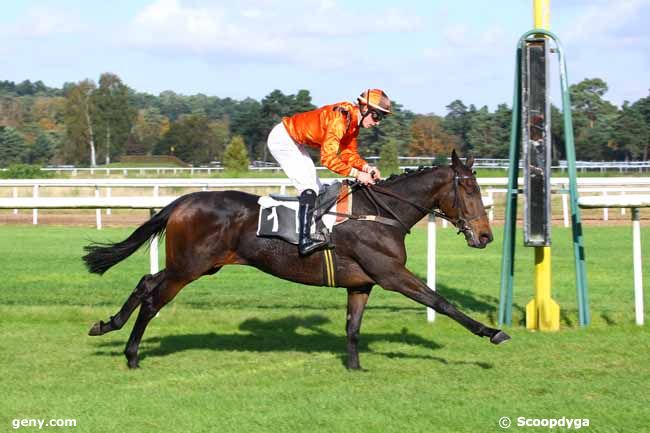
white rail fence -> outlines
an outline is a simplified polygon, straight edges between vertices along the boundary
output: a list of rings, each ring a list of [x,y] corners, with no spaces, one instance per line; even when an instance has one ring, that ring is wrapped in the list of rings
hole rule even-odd
[[[75,177],[86,174],[95,175],[104,175],[108,177],[119,174],[126,176],[135,173],[142,176],[147,175],[184,174],[192,176],[197,175],[205,175],[209,176],[214,173],[221,172],[225,169],[219,165],[203,167],[127,167],[82,167],[66,166],[41,168],[41,171],[60,174],[65,174]],[[582,172],[596,171],[603,172],[611,171],[626,172],[643,172],[650,171],[650,161],[576,161],[576,169]],[[474,168],[491,168],[507,170],[509,166],[509,159],[487,158],[475,158]],[[399,157],[399,164],[401,169],[412,168],[422,165],[430,165],[438,158],[434,157]],[[249,166],[249,170],[253,172],[280,172],[280,168],[277,164],[269,162],[257,162]],[[567,162],[563,160],[551,168],[564,172],[567,168]],[[376,156],[366,157],[369,162],[377,163],[380,158]],[[325,167],[317,167],[317,170],[325,170]],[[1,172],[7,169],[0,169]]]
[[[230,179],[202,178],[136,179],[38,179],[0,180],[0,195],[10,192],[12,199],[24,198],[19,196],[19,190],[31,189],[31,198],[36,199],[40,197],[42,191],[52,188],[64,189],[63,196],[72,196],[77,188],[90,188],[94,190],[93,198],[112,197],[114,189],[146,188],[151,190],[151,197],[159,197],[161,188],[175,188],[208,190],[217,189],[253,189],[257,188],[276,189],[283,194],[294,191],[288,179],[269,178],[251,179],[240,178]],[[610,178],[578,178],[578,186],[580,194],[611,196],[650,192],[650,177],[612,177]],[[562,196],[563,221],[565,228],[569,226],[568,188],[569,178],[551,178],[552,192]],[[489,199],[493,201],[495,194],[506,192],[507,178],[479,178],[479,183]],[[38,210],[40,206],[31,208],[33,215],[33,224],[38,224]],[[97,227],[101,228],[101,210],[97,207]],[[609,208],[603,208],[603,220],[609,220]],[[490,221],[494,219],[494,208],[488,210]],[[11,206],[16,214],[21,206]],[[326,184],[337,179],[323,179]],[[112,208],[106,208],[106,213],[110,214]],[[621,213],[625,214],[625,208],[621,208]],[[443,221],[442,225],[446,228],[447,222]],[[3,199],[6,209],[7,199]],[[521,177],[518,184],[523,185]]]
[[[583,197],[579,199],[579,204],[581,208],[602,208],[606,209],[611,208],[629,208],[632,212],[632,229],[633,241],[632,250],[634,277],[635,309],[635,321],[637,325],[644,325],[644,293],[643,288],[641,238],[640,208],[646,208],[650,207],[650,194],[643,195],[607,196],[597,196]]]

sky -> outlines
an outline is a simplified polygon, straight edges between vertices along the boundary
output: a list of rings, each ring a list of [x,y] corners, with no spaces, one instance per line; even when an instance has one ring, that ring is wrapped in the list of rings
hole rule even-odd
[[[11,0],[3,2],[0,22],[0,81],[41,80],[51,88],[88,78],[97,81],[102,72],[113,72],[134,90],[156,94],[168,90],[187,95],[199,93],[221,97],[262,99],[276,88],[289,95],[308,88],[316,106],[347,100],[352,101],[366,88],[380,88],[411,112],[446,115],[446,106],[455,99],[493,110],[500,103],[512,104],[515,51],[519,37],[533,27],[532,0],[425,0],[421,1],[253,0],[219,1],[189,0],[125,0],[99,1],[77,0]],[[566,54],[569,84],[588,78],[601,78],[610,86],[605,98],[617,105],[650,95],[650,0],[551,0],[550,30],[560,38]],[[561,101],[556,94],[553,102],[560,107]],[[557,65],[552,65],[552,73],[556,75]]]

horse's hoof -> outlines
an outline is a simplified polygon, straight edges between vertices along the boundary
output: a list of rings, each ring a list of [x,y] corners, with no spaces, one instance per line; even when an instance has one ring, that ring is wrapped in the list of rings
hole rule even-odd
[[[496,344],[496,345],[501,344],[511,339],[511,338],[508,334],[503,331],[499,330],[495,335],[490,338],[491,343]]]
[[[98,321],[92,326],[88,333],[89,336],[99,336],[103,334],[102,329],[101,331],[102,326],[102,322],[100,321]]]
[[[134,369],[138,369],[140,368],[139,364],[138,359],[134,359],[132,360],[128,360],[127,363],[128,368],[132,370]]]

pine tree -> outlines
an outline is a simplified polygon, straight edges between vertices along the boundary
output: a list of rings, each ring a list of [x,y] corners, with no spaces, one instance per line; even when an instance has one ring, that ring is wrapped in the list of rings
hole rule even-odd
[[[40,164],[42,165],[47,163],[53,155],[54,151],[54,146],[52,142],[49,137],[45,134],[41,132],[38,136],[36,140],[29,150],[27,159],[30,164]]]
[[[14,128],[0,126],[0,166],[7,166],[13,164],[21,163],[26,160],[28,152],[27,146],[24,139],[21,134],[17,132]]]
[[[247,171],[250,163],[248,157],[248,153],[243,139],[241,136],[235,135],[231,140],[225,150],[223,160],[225,169],[238,173]]]

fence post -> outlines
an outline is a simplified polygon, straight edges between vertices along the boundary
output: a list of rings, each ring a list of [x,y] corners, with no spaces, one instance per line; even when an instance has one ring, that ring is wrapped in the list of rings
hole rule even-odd
[[[18,191],[17,187],[13,187],[13,198],[18,198]],[[18,214],[18,209],[13,209],[13,213],[16,214]]]
[[[608,209],[609,208],[605,207],[603,209],[603,221],[608,221]],[[602,195],[603,195],[604,198],[608,196],[607,191],[603,191]]]
[[[635,317],[637,325],[644,325],[644,306],[643,293],[642,270],[642,260],[640,232],[640,208],[632,208],[633,242],[633,257],[634,279],[635,303]]]
[[[33,187],[33,197],[34,199],[38,198],[39,194],[39,186],[40,185],[36,184]],[[34,208],[36,209],[33,209],[33,224],[36,225],[38,224],[38,209]]]
[[[106,197],[109,198],[112,196],[111,187],[107,187],[106,192]],[[112,209],[108,208],[106,210],[106,215],[111,215],[111,210]]]
[[[491,205],[488,212],[489,221],[492,222],[493,222],[494,218],[494,205]],[[489,197],[491,203],[494,203],[493,197],[494,193],[492,189],[490,189],[492,188],[488,189],[488,199]]]
[[[436,223],[434,214],[430,213],[428,219],[428,229],[427,252],[427,286],[432,290],[436,291]],[[427,306],[427,321],[431,322],[435,321],[435,310]]]
[[[562,193],[562,197],[563,215],[564,226],[565,228],[569,227],[568,203],[568,197],[566,193]]]
[[[101,215],[101,209],[97,207],[96,212],[96,226],[99,231],[102,228]],[[99,187],[95,185],[95,197],[98,198],[100,197]]]
[[[159,239],[158,234],[151,239],[149,253],[150,251],[150,274],[154,275],[159,272],[158,249],[158,243]],[[152,217],[155,213],[155,209],[150,209],[150,214]]]

